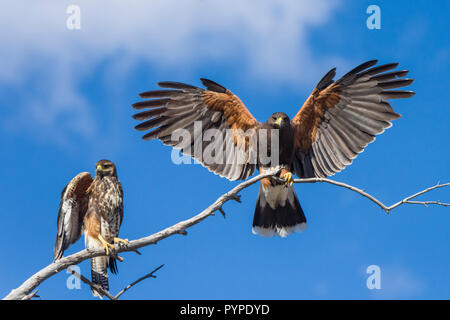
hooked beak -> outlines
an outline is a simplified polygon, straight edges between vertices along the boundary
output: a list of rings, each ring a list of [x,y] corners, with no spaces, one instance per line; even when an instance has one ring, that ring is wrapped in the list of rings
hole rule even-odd
[[[281,127],[282,121],[283,123],[283,118],[281,117],[279,117],[275,122],[276,125],[280,127]]]
[[[99,171],[103,171],[103,169],[101,165],[97,165],[97,170]]]

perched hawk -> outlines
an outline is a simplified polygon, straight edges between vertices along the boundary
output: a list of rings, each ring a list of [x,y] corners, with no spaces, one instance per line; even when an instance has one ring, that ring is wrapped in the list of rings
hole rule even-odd
[[[95,177],[93,180],[88,172],[83,172],[74,177],[62,191],[57,223],[57,233],[54,251],[54,260],[61,258],[65,250],[79,239],[83,232],[85,236],[85,248],[104,248],[108,256],[100,256],[91,259],[91,272],[92,282],[99,285],[105,290],[109,290],[107,266],[109,266],[112,273],[117,273],[117,267],[115,259],[109,255],[111,249],[115,247],[111,244],[120,242],[126,244],[128,240],[119,239],[118,235],[123,217],[123,193],[114,163],[108,160],[100,160],[96,165]],[[94,297],[101,295],[93,290]]]
[[[266,178],[261,181],[253,222],[253,232],[265,236],[278,235],[283,237],[294,231],[300,231],[306,228],[306,220],[292,184],[292,172],[301,178],[330,176],[346,167],[376,136],[392,125],[390,121],[400,117],[386,100],[412,97],[414,91],[390,90],[410,85],[414,80],[402,78],[407,74],[408,70],[390,71],[398,66],[398,62],[376,66],[377,59],[363,63],[334,82],[335,68],[329,71],[319,82],[298,113],[291,119],[283,112],[273,113],[265,123],[257,122],[239,98],[226,88],[210,80],[201,79],[206,89],[175,82],[160,82],[158,86],[170,89],[145,92],[139,96],[147,100],[133,104],[134,109],[150,109],[134,115],[135,120],[146,120],[136,126],[136,130],[151,130],[143,136],[143,140],[160,139],[164,144],[179,148],[185,154],[191,155],[211,171],[230,180],[247,179],[257,168],[260,172],[277,165],[282,168],[280,177],[285,179],[285,183]],[[261,145],[261,137],[265,137],[263,147],[271,154],[271,140],[278,139],[278,162],[262,163],[259,150],[255,159],[254,153]],[[220,163],[205,160],[204,155],[210,145],[227,155],[233,154],[232,158]],[[175,137],[178,129],[186,129],[190,136],[190,141],[181,144]],[[224,139],[205,139],[204,135],[211,128],[223,133]]]

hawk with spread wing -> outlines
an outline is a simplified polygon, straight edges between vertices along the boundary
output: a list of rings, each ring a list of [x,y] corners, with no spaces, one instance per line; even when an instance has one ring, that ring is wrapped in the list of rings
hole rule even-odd
[[[108,274],[108,265],[112,273],[118,272],[115,258],[110,255],[110,250],[114,248],[113,243],[128,243],[128,240],[118,238],[119,231],[123,218],[123,191],[120,182],[117,177],[117,171],[114,163],[108,160],[99,160],[96,165],[95,176],[94,180],[88,172],[83,172],[74,177],[62,191],[57,223],[57,234],[54,249],[54,260],[60,259],[67,248],[78,240],[83,232],[85,236],[85,248],[104,248],[106,255],[97,257],[91,259],[91,272],[92,282],[99,285],[105,290],[109,291]],[[101,296],[101,294],[93,290],[94,296]]]
[[[400,117],[386,100],[412,97],[414,91],[394,90],[412,84],[413,79],[406,79],[407,70],[392,71],[399,63],[392,63],[376,66],[377,59],[360,64],[335,82],[336,67],[329,71],[319,82],[296,115],[291,120],[284,112],[273,113],[265,123],[257,122],[239,98],[226,88],[210,80],[200,79],[207,89],[176,82],[159,82],[159,86],[169,90],[158,90],[141,93],[140,97],[146,100],[133,104],[134,109],[150,109],[133,115],[135,120],[145,121],[136,126],[136,130],[151,130],[143,136],[143,140],[160,139],[164,144],[172,146],[193,157],[211,171],[230,180],[247,179],[257,168],[260,172],[279,165],[282,169],[280,175],[285,183],[268,178],[262,179],[253,220],[253,232],[265,236],[278,235],[283,237],[295,231],[306,229],[306,220],[292,184],[292,172],[301,178],[330,176],[346,167],[379,134],[392,125],[391,121]],[[259,153],[254,161],[252,156],[261,144],[261,137],[264,137],[265,148],[269,153],[277,151],[278,163],[261,163]],[[222,162],[206,161],[203,155],[212,144],[226,155],[233,154],[231,161]],[[174,136],[178,129],[185,129],[190,135],[189,142],[180,144]],[[223,139],[204,139],[203,135],[210,129],[214,129],[225,134]],[[278,139],[278,150],[271,150],[272,139]],[[243,161],[237,159],[237,154],[244,154]],[[224,131],[232,131],[227,136]],[[261,134],[264,128],[267,133]]]

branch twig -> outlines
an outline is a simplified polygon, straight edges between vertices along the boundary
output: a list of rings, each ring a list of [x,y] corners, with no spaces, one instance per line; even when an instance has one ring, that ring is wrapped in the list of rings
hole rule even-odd
[[[227,201],[232,200],[240,201],[238,193],[244,189],[264,178],[277,176],[281,169],[269,170],[259,175],[241,183],[228,192],[219,197],[214,203],[197,215],[151,235],[130,242],[125,246],[115,246],[115,253],[123,252],[136,251],[140,248],[150,245],[155,244],[159,241],[176,234],[181,234],[186,235],[186,229],[202,221],[208,217],[214,215],[215,211],[224,212],[222,207]],[[58,260],[37,272],[17,288],[11,291],[4,299],[8,300],[24,298],[44,281],[57,273],[71,266],[93,257],[104,256],[105,252],[101,249],[86,249]],[[358,193],[372,201],[380,207],[387,213],[403,204],[413,204],[450,206],[449,204],[438,201],[413,201],[413,199],[435,189],[450,186],[450,183],[438,184],[432,187],[426,189],[404,199],[390,206],[384,204],[373,196],[353,186],[340,182],[324,178],[310,178],[306,179],[297,179],[293,181],[296,183],[315,183],[320,182],[327,183],[343,187]],[[136,283],[145,279],[143,276],[142,280],[137,280]],[[147,278],[150,277],[150,273]]]
[[[125,292],[133,286],[142,281],[148,278],[155,278],[157,277],[153,274],[155,273],[165,265],[163,264],[152,271],[146,275],[140,278],[127,286],[114,296],[109,293],[109,292],[105,290],[100,286],[96,284],[93,283],[85,277],[71,268],[72,267],[68,267],[67,269],[70,273],[78,278],[93,289],[100,293],[100,294],[105,296],[109,298],[111,300],[118,300],[119,297]],[[37,291],[37,289],[34,293],[34,295]]]
[[[41,296],[37,295],[38,290],[36,290],[30,294],[23,297],[22,300],[29,300],[35,297],[37,298],[41,298],[39,297]]]
[[[153,274],[156,272],[164,266],[164,264],[158,267],[151,272],[144,276],[138,279],[132,283],[128,285],[113,297],[117,300],[119,297],[133,286],[142,281],[148,278],[155,278],[157,277]]]

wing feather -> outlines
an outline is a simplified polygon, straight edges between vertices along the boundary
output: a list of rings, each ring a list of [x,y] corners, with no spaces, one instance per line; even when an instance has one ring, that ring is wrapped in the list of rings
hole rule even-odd
[[[223,86],[213,81],[206,79],[201,79],[205,89],[182,83],[168,81],[158,83],[160,87],[169,89],[144,92],[139,96],[152,99],[136,103],[132,106],[138,110],[147,108],[151,110],[143,111],[134,115],[135,120],[145,121],[135,126],[137,130],[150,131],[143,136],[143,140],[159,139],[165,144],[181,150],[182,153],[191,156],[213,172],[231,180],[245,179],[255,171],[257,162],[251,163],[249,154],[250,150],[255,150],[256,146],[250,145],[257,139],[248,139],[239,132],[251,132],[248,134],[256,134],[256,129],[262,126],[251,114],[239,98]],[[226,163],[215,163],[204,159],[204,151],[207,146],[222,148],[224,155],[229,157]],[[207,129],[215,129],[219,131],[222,139],[220,143],[214,140],[210,141],[203,141],[203,135]],[[185,129],[190,134],[189,141],[173,141],[172,136],[178,129]],[[248,162],[240,163],[238,159],[241,153]],[[201,131],[196,133],[195,124],[201,124]],[[226,133],[231,130],[231,137]]]
[[[80,238],[82,230],[82,222],[87,210],[89,197],[88,196],[87,191],[93,181],[91,175],[87,172],[82,172],[73,178],[62,191],[57,222],[57,234],[54,249],[54,259],[56,260],[61,258],[64,252],[70,245],[74,243]]]
[[[295,144],[294,170],[299,177],[323,177],[332,175],[351,163],[358,153],[362,152],[367,145],[375,140],[376,135],[383,133],[386,129],[392,126],[391,121],[400,118],[399,114],[393,111],[392,106],[385,100],[408,98],[414,95],[413,91],[399,90],[391,90],[405,87],[412,83],[414,79],[402,79],[408,72],[407,70],[389,71],[397,67],[399,63],[392,63],[376,66],[377,60],[371,60],[353,69],[334,83],[332,79],[336,73],[334,68],[323,77],[292,121],[295,132]]]

